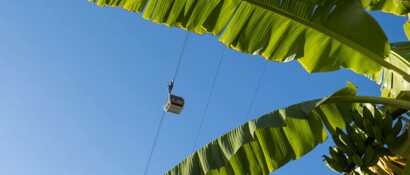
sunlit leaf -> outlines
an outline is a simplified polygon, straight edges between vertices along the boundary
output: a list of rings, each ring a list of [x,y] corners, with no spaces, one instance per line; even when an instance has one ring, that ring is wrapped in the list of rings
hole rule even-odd
[[[401,75],[387,68],[380,69],[380,71],[370,78],[374,80],[381,85],[382,91],[382,96],[395,98],[399,95],[401,91],[410,91],[410,82],[405,80]],[[402,42],[398,43],[393,43],[392,50],[390,54],[385,60],[394,65],[400,69],[405,72],[410,72],[410,42]]]
[[[361,0],[362,3],[365,8],[369,10],[377,10],[385,12],[385,13],[389,13],[397,15],[407,15],[410,11],[410,1],[408,0]]]
[[[239,174],[248,174],[253,175],[268,174],[279,168],[288,162],[300,158],[319,144],[326,140],[327,136],[326,131],[322,122],[325,121],[333,128],[338,127],[344,127],[344,123],[343,116],[352,112],[353,104],[324,104],[327,98],[320,100],[313,100],[291,106],[286,108],[280,109],[250,121],[239,127],[232,130],[198,150],[165,174],[171,175],[192,174],[198,175],[205,174],[224,174],[228,175]],[[354,96],[356,92],[355,87],[349,84],[349,86],[335,93],[334,96]]]
[[[283,62],[297,59],[308,72],[317,72],[332,71],[342,68],[348,68],[358,73],[367,74],[377,72],[384,64],[383,58],[389,54],[389,44],[383,31],[372,17],[364,10],[359,1],[352,0],[228,0],[89,0],[100,6],[108,6],[119,7],[134,12],[140,13],[145,19],[170,26],[182,28],[200,34],[211,34],[217,36],[222,43],[231,48],[241,52],[260,55],[270,60]]]

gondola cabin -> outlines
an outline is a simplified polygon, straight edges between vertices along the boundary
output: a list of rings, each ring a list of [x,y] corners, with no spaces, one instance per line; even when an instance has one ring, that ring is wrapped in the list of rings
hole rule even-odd
[[[164,108],[165,111],[168,112],[174,113],[176,114],[180,114],[182,111],[185,103],[183,98],[181,97],[170,94],[168,98],[167,102]]]

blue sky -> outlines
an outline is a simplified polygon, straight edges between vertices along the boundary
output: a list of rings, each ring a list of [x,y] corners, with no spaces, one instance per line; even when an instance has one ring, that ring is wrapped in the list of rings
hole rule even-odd
[[[15,175],[88,175],[92,174],[105,175],[131,175],[142,174],[159,119],[166,94],[166,83],[172,76],[184,36],[184,31],[154,24],[143,20],[137,15],[122,10],[109,8],[98,8],[84,0],[80,1],[55,1],[51,0],[23,1],[4,0],[4,5],[0,7],[0,66],[0,139],[0,174]],[[241,54],[228,50],[222,64],[222,71],[217,80],[216,87],[198,144],[203,145],[227,131],[249,120],[278,108],[302,101],[325,96],[342,87],[349,80],[359,86],[361,95],[378,95],[378,89],[373,83],[362,77],[346,71],[340,71],[333,73],[308,75],[297,63],[279,64],[265,61],[259,57]],[[167,115],[164,124],[152,162],[149,174],[155,175],[163,173],[191,153],[195,135],[221,52],[224,47],[211,36],[191,35],[175,87],[175,93],[184,96],[187,102],[185,110],[181,116]],[[297,175],[302,174],[332,174],[321,161],[321,155],[327,152],[328,142],[299,161],[292,162],[273,174]],[[405,19],[388,15],[374,14],[384,28],[391,41],[406,40],[400,28]],[[251,115],[245,115],[257,81],[265,64],[267,69]]]

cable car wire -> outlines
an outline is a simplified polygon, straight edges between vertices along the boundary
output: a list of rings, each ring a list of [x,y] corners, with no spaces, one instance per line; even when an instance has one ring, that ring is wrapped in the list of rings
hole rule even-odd
[[[200,136],[202,128],[204,124],[204,120],[207,114],[211,100],[212,97],[215,89],[216,83],[216,81],[219,76],[221,68],[222,63],[225,56],[225,54],[226,48],[224,48],[220,57],[219,60],[217,67],[216,72],[211,83],[211,88],[209,93],[207,99],[205,106],[203,115],[201,117],[199,127],[194,139],[193,150],[194,152],[197,145],[198,140]]]
[[[144,175],[147,175],[148,173],[152,158],[154,152],[156,147],[163,124],[166,113],[164,110],[161,115],[159,123],[157,127],[155,136],[154,137],[153,143],[151,147],[149,155],[147,161],[144,171]],[[178,75],[182,62],[185,51],[189,38],[189,32],[185,32],[185,36],[182,44],[182,48],[180,52],[178,57],[178,61],[176,66],[172,80],[173,84],[174,83]]]
[[[268,65],[267,60],[264,64],[264,65],[257,81],[257,86],[256,86],[252,96],[251,99],[246,115],[247,118],[251,113],[253,109],[256,99],[257,96],[259,92],[262,82],[263,79],[266,72],[267,66]]]
[[[174,83],[176,79],[180,69],[182,62],[185,51],[189,38],[189,32],[186,32],[182,46],[182,48],[179,54],[178,61],[173,77],[172,80]]]
[[[153,154],[156,147],[160,132],[160,131],[162,127],[166,112],[164,111],[163,111],[160,119],[159,124],[157,128],[153,143],[150,151],[149,155],[144,171],[144,175],[147,175],[150,165]]]

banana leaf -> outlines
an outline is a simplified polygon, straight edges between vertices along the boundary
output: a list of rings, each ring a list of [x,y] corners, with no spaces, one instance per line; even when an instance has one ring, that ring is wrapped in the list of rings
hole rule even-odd
[[[382,96],[387,97],[396,98],[403,91],[410,91],[410,82],[405,80],[401,75],[387,68],[383,68],[377,73],[376,73],[369,77],[369,78],[374,80],[381,85]],[[400,42],[392,44],[392,50],[390,54],[385,60],[394,65],[400,69],[405,72],[410,72],[410,42]],[[410,100],[410,99],[403,99],[406,100]]]
[[[181,28],[199,34],[209,34],[217,36],[220,42],[233,49],[244,53],[260,55],[269,60],[283,62],[297,59],[308,72],[318,72],[333,71],[342,68],[347,68],[362,74],[369,74],[379,71],[386,63],[383,58],[389,54],[390,46],[383,31],[377,23],[363,8],[360,1],[354,0],[220,0],[88,0],[100,6],[118,7],[129,11],[139,13],[145,19],[168,26]]]
[[[313,100],[298,104],[285,108],[277,110],[262,116],[228,132],[222,136],[206,145],[189,156],[165,174],[170,175],[186,175],[190,174],[201,175],[231,175],[235,174],[266,175],[272,172],[292,160],[298,159],[326,140],[327,136],[325,126],[332,128],[344,128],[346,116],[352,114],[354,105],[349,103],[332,104],[324,104],[328,98]],[[356,92],[355,87],[351,84],[331,96],[354,96]]]
[[[403,26],[403,28],[407,38],[410,40],[410,21],[408,20]]]
[[[408,16],[408,15],[410,11],[410,1],[408,0],[361,0],[363,7],[371,11],[382,11],[382,12],[391,14],[399,16]],[[404,31],[408,39],[410,39],[410,21],[407,21],[403,26]]]
[[[365,8],[369,10],[377,10],[396,15],[402,15],[406,16],[410,11],[410,1],[406,0],[361,0],[362,3],[364,7]]]

